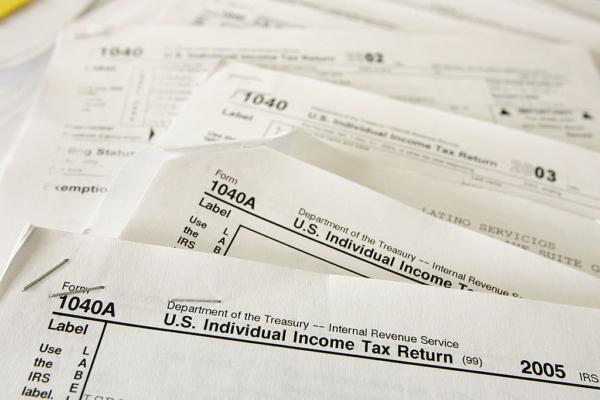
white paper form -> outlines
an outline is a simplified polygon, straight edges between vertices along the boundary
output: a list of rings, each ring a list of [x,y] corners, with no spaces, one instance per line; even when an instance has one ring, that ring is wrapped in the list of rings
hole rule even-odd
[[[396,4],[423,12],[429,12],[458,21],[477,24],[483,27],[489,27],[530,37],[550,41],[565,41],[579,43],[584,45],[593,52],[596,60],[600,63],[600,25],[586,18],[532,6],[521,1],[502,1],[485,2],[474,0],[388,0],[388,2]],[[338,4],[341,0],[328,0]]]
[[[327,34],[320,32],[309,33],[280,31],[276,35],[262,29],[240,35],[239,31],[205,30],[198,28],[140,28],[118,31],[104,35],[78,35],[73,30],[58,48],[42,92],[42,97],[16,151],[13,164],[0,185],[0,222],[3,228],[0,238],[0,256],[7,253],[23,225],[30,222],[70,230],[78,230],[103,197],[117,173],[128,157],[162,133],[198,83],[206,76],[220,57],[252,62],[374,90],[392,89],[387,95],[399,95],[414,92],[407,83],[415,79],[414,69],[399,77],[396,85],[391,83],[387,65],[377,66],[379,46],[386,42],[395,49],[393,53],[402,58],[411,46],[399,50],[396,35],[367,37],[348,32]],[[479,115],[492,115],[488,104],[480,109],[480,99],[521,92],[513,88],[491,92],[484,80],[474,80],[462,87],[467,98],[476,100],[461,103]],[[423,103],[434,92],[444,93],[441,104],[454,97],[452,85],[435,81],[429,86],[413,86],[426,88],[427,94],[414,99]],[[565,76],[559,80],[565,93],[576,93],[583,100],[586,96],[566,83],[585,74],[584,70],[578,70],[578,74]],[[557,58],[571,60],[579,59],[582,53],[563,48],[568,56]],[[417,71],[425,70],[429,76],[437,74],[428,63],[415,67]],[[517,75],[501,73],[497,76],[502,81],[515,79]],[[547,105],[556,104],[552,95],[541,103]],[[416,43],[412,45],[416,56],[421,54]],[[551,72],[545,71],[542,76],[556,76]],[[435,46],[444,50],[448,42]],[[593,88],[593,82],[586,80],[586,86]],[[477,70],[487,70],[484,63]],[[541,61],[536,68],[544,68]]]
[[[162,12],[163,8],[175,3],[178,0],[129,0],[125,2],[118,0],[103,0],[101,1],[95,1],[89,8],[87,13],[77,20],[78,24],[86,24],[91,31],[97,28],[101,30],[109,30],[118,27],[123,27],[129,25],[140,25],[148,23],[154,23],[156,16]]]
[[[112,199],[115,207],[107,206],[105,210],[117,210],[117,215],[107,212],[98,213],[98,219],[113,226],[121,224],[120,239],[214,253],[321,272],[403,281],[455,289],[482,291],[509,296],[517,296],[571,304],[596,306],[600,300],[600,281],[578,271],[490,238],[439,220],[352,182],[288,156],[268,147],[261,146],[238,150],[194,153],[183,156],[151,157],[156,163],[141,162],[147,173],[130,185],[125,198],[117,191]],[[130,209],[134,208],[132,215],[123,215],[122,208]],[[92,229],[92,233],[105,233]]]
[[[440,219],[492,237],[600,278],[600,248],[593,243],[600,243],[600,225],[595,221],[527,200],[482,189],[448,183],[402,169],[382,166],[373,151],[367,157],[346,153],[304,132],[295,132],[291,134],[260,141],[253,145],[266,145],[286,154],[361,184]],[[135,180],[146,181],[151,178],[138,178],[152,170],[151,163],[160,163],[159,154],[153,151],[133,160],[123,171],[129,176],[122,176],[117,180],[103,206],[114,206],[115,210],[107,211],[100,209],[94,224],[104,234],[115,236],[119,234],[118,227],[111,229],[105,225],[128,218],[140,201],[135,192],[143,192],[147,187],[132,189],[131,182]],[[251,144],[243,142],[218,147],[223,150]],[[120,217],[115,217],[115,212],[122,212]],[[197,151],[201,148],[190,148],[189,151]],[[106,218],[105,213],[110,213],[111,218]]]
[[[56,399],[103,398],[125,399],[253,398],[409,398],[413,399],[515,398],[542,399],[552,398],[595,399],[600,388],[598,364],[600,344],[596,329],[600,321],[599,310],[477,294],[469,294],[374,280],[316,274],[197,253],[37,229],[24,244],[0,286],[0,307],[3,362],[10,366],[0,377],[4,393],[11,398],[39,392]],[[71,261],[24,293],[21,288],[46,271],[50,260],[60,259],[69,253]],[[103,284],[105,289],[49,298],[48,294]],[[223,300],[218,304],[175,300],[180,298]]]
[[[0,185],[0,220],[4,228],[0,236],[1,254],[6,254],[24,223],[30,222],[69,230],[78,229],[101,200],[121,166],[129,156],[161,134],[198,83],[205,77],[221,57],[275,67],[374,90],[390,89],[386,94],[400,96],[404,93],[417,101],[425,102],[433,92],[446,93],[438,105],[447,104],[447,99],[455,98],[450,79],[446,84],[435,80],[430,86],[408,85],[416,76],[411,68],[392,85],[387,64],[377,67],[380,44],[388,43],[398,58],[397,65],[402,65],[402,58],[411,47],[416,57],[421,53],[417,42],[398,51],[398,36],[366,36],[347,32],[334,34],[279,31],[276,35],[262,29],[239,35],[239,31],[207,30],[199,28],[141,28],[119,30],[107,35],[76,35],[76,29],[67,35],[58,49],[42,90],[42,97],[16,151],[13,166]],[[505,87],[496,92],[483,80],[474,79],[463,86],[464,98],[474,99],[451,108],[490,117],[490,104],[481,107],[481,99],[492,99],[500,95],[520,92]],[[559,81],[565,93],[577,93],[581,99],[586,98],[578,89],[572,92],[567,82],[586,75],[582,69],[579,74],[564,76]],[[431,65],[426,63],[415,68],[428,76],[437,75]],[[581,53],[561,47],[570,55],[558,58],[570,60],[580,59]],[[428,94],[415,98],[411,95],[417,87],[425,87]],[[515,79],[517,75],[501,72],[497,76],[502,81]],[[488,63],[478,66],[477,70],[490,70]],[[552,96],[540,104],[556,104]],[[542,78],[556,75],[548,71],[541,74]],[[536,68],[543,68],[544,62],[539,62]],[[586,85],[593,88],[593,82],[586,81]],[[445,42],[435,47],[445,48]],[[421,40],[436,42],[435,38]]]
[[[395,170],[386,170],[384,174],[377,174],[377,168],[373,168],[372,175],[357,181],[382,193],[387,194],[432,216],[498,239],[600,278],[600,249],[594,243],[600,243],[600,224],[589,219],[551,207],[531,201],[482,189],[456,185],[428,178],[422,175]],[[390,186],[385,176],[391,177],[397,174],[396,184]]]
[[[363,153],[372,149],[389,154],[389,158],[398,166],[457,183],[486,188],[533,200],[593,218],[600,217],[600,183],[592,171],[600,171],[600,158],[597,153],[519,131],[421,107],[349,88],[238,63],[221,66],[192,98],[163,141],[164,147],[179,147],[204,144],[209,141],[253,139],[286,133],[298,127],[313,130],[318,136],[347,149]]]
[[[361,22],[350,20],[326,13],[314,8],[276,2],[268,0],[214,0],[194,1],[176,0],[171,2],[168,7],[164,7],[155,18],[154,23],[163,24],[189,24],[207,26],[216,26],[276,28],[301,28],[306,26],[306,21],[310,21],[312,26],[324,28],[341,28],[363,30],[367,28],[373,30],[377,28]]]
[[[427,35],[374,34],[366,35],[362,32],[332,32],[284,31],[274,39],[255,37],[255,41],[265,43],[275,49],[286,49],[288,54],[247,61],[260,65],[348,85],[407,101],[517,128],[592,149],[600,150],[600,80],[596,70],[587,53],[578,47],[538,44],[523,45],[521,41],[481,39]],[[221,45],[229,48],[237,45],[229,39],[222,39]],[[302,56],[294,56],[293,51],[301,52]]]
[[[176,0],[140,0],[128,2],[125,6],[120,1],[112,1],[95,10],[93,14],[83,19],[83,23],[88,24],[89,29],[108,31],[133,25],[154,25],[158,24],[175,25],[190,25],[203,26],[276,28],[291,27],[300,28],[308,26],[326,28],[364,29],[366,27],[373,29],[370,25],[326,13],[314,8],[263,0],[204,0],[200,1]]]
[[[521,0],[509,1],[443,0],[276,0],[280,2],[299,4],[341,17],[364,22],[373,26],[410,32],[418,32],[462,34],[491,37],[518,38],[551,43],[580,43],[591,51],[597,66],[600,66],[600,28],[597,23],[581,16],[557,12],[547,7],[534,7],[530,4]],[[588,18],[593,12],[588,12]]]
[[[147,146],[152,138],[160,134],[196,85],[204,78],[222,56],[244,55],[243,59],[251,59],[257,54],[256,43],[269,40],[273,35],[269,33],[244,36],[245,44],[241,49],[234,44],[240,41],[240,34],[230,31],[205,31],[192,28],[134,29],[125,34],[89,34],[90,22],[72,29],[55,53],[38,103],[15,151],[14,161],[0,185],[0,222],[3,228],[0,238],[0,259],[4,260],[22,225],[31,222],[71,230],[78,229],[97,205],[125,160],[137,150]],[[322,18],[317,21],[305,21],[306,26],[331,26],[333,18]],[[266,46],[259,58],[282,49]],[[226,36],[225,49],[213,40],[221,35]],[[349,23],[341,20],[340,27],[347,27]],[[293,19],[294,26],[300,24],[299,20]]]
[[[524,35],[493,26],[486,26],[475,21],[454,18],[450,15],[434,12],[423,7],[416,7],[384,0],[274,0],[279,3],[296,4],[338,17],[367,24],[373,27],[416,33],[463,34],[478,37],[514,38],[527,39]],[[528,40],[539,41],[544,41],[537,38]]]
[[[378,159],[340,151],[303,132],[291,134],[252,143],[245,142],[192,148],[164,153],[158,150],[148,150],[131,160],[122,171],[89,224],[93,233],[117,238],[130,217],[136,210],[155,173],[156,166],[178,153],[222,150],[259,145],[273,147],[278,151],[361,184],[413,207],[441,220],[490,236],[502,241],[577,269],[600,278],[600,249],[592,244],[600,242],[600,226],[594,221],[541,204],[496,192],[452,184],[400,169],[382,167]]]

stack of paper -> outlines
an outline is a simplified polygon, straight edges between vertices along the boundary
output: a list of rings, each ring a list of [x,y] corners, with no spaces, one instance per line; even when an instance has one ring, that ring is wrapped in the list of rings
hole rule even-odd
[[[600,12],[594,2],[541,0],[517,1],[321,0],[81,1],[70,4],[36,0],[11,10],[0,24],[0,43],[5,43],[0,64],[0,171],[0,350],[6,371],[0,376],[1,398],[88,399],[292,398],[521,399],[595,399],[600,392],[600,207]]]

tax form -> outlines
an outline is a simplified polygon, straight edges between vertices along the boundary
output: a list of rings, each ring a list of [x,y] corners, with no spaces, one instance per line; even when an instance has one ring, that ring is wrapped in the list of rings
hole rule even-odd
[[[285,154],[354,181],[422,211],[439,219],[492,237],[600,278],[600,248],[593,243],[600,243],[600,224],[592,220],[534,202],[496,192],[445,182],[399,168],[381,166],[380,158],[371,151],[367,157],[341,151],[305,132],[293,132],[290,134],[261,140],[251,145],[267,145]],[[147,154],[125,168],[128,176],[118,180],[106,202],[127,214],[120,219],[126,219],[134,210],[124,211],[124,203],[136,204],[138,200],[129,200],[127,193],[131,188],[131,181],[142,175],[149,167],[145,164],[152,159]],[[102,232],[114,237],[120,233],[103,224]],[[218,147],[223,150],[251,144],[243,142]],[[98,222],[112,222],[100,212]]]
[[[600,27],[592,21],[579,16],[557,12],[546,7],[535,7],[521,0],[495,2],[471,0],[331,0],[276,0],[280,2],[299,4],[352,20],[363,21],[375,26],[412,32],[461,33],[477,36],[520,37],[539,41],[580,43],[592,51],[597,64],[600,63]]]
[[[262,0],[210,0],[196,1],[164,0],[156,1],[144,0],[125,4],[119,1],[107,2],[97,5],[93,9],[77,20],[77,30],[85,32],[107,32],[135,24],[179,24],[218,27],[299,28],[307,26],[318,28],[363,29],[365,24],[330,15],[311,8],[291,5]],[[38,88],[44,71],[48,63],[50,49],[41,54],[17,65],[0,68],[0,165],[6,160],[15,140],[23,125],[30,106],[33,102],[33,95]],[[53,42],[55,37],[51,37],[48,41]],[[47,14],[48,10],[43,10],[43,15]],[[0,31],[0,42],[3,35]]]
[[[304,28],[302,27],[349,29],[363,29],[367,26],[371,29],[378,29],[364,23],[323,12],[315,8],[264,0],[206,0],[198,1],[176,0],[131,0],[125,5],[117,0],[99,6],[93,13],[82,20],[92,29],[108,31],[134,25],[191,25],[202,26],[280,28],[287,27]]]
[[[363,23],[375,28],[403,31],[401,32],[422,33],[464,34],[476,37],[484,36],[506,38],[524,38],[521,35],[491,26],[484,26],[473,21],[454,18],[417,7],[412,7],[385,0],[328,0],[324,1],[314,0],[274,0],[279,3],[295,4],[314,9],[326,14],[349,20]]]
[[[176,0],[165,6],[156,16],[154,22],[160,24],[188,24],[208,26],[256,27],[269,28],[304,28],[309,22],[313,27],[332,28],[358,29],[363,30],[367,27],[372,30],[376,28],[358,21],[348,19],[326,13],[314,8],[289,4],[268,0],[218,0],[186,1]]]
[[[600,27],[594,22],[579,16],[556,12],[552,10],[536,7],[518,0],[503,2],[483,2],[475,0],[386,0],[391,2],[423,12],[430,12],[440,16],[446,16],[458,22],[461,21],[476,24],[522,35],[549,41],[564,41],[582,43],[592,51],[597,61],[600,61]]]
[[[203,79],[214,66],[221,54],[213,54],[212,38],[203,37],[198,46],[198,53],[208,55],[207,59],[181,61],[176,50],[184,36],[191,43],[198,39],[196,29],[173,30],[165,27],[159,34],[152,28],[139,29],[124,35],[99,34],[106,26],[106,14],[94,12],[71,32],[84,32],[81,37],[66,39],[56,52],[41,94],[42,98],[36,103],[31,118],[16,148],[11,169],[0,183],[0,221],[3,227],[0,237],[0,260],[4,261],[23,224],[35,221],[39,224],[75,231],[95,208],[125,160],[137,150],[146,147],[153,137],[161,133],[194,86]],[[5,96],[0,104],[0,123],[5,130],[0,139],[5,150],[1,156],[5,161],[28,110],[26,106],[18,109],[13,105],[27,104],[20,92],[31,94],[35,89],[28,90],[32,81],[24,82],[19,71],[15,73],[7,69],[0,79],[7,82],[0,90]],[[306,26],[321,27],[333,26],[349,28],[353,23],[329,17],[323,17],[314,12],[313,18],[303,22]],[[33,60],[27,74],[46,65]],[[246,54],[255,53],[253,37],[247,44]],[[283,15],[268,14],[282,23]],[[301,21],[290,18],[289,23],[298,26]],[[95,32],[95,39],[87,38],[86,33]],[[231,32],[227,35],[232,42],[237,35]],[[130,40],[143,46],[127,46]],[[216,16],[210,23],[219,23]],[[209,35],[225,33],[218,30]]]
[[[99,398],[128,399],[253,398],[393,398],[432,399],[496,398],[509,395],[513,398],[544,399],[550,398],[595,399],[600,389],[598,364],[600,343],[596,328],[600,322],[599,310],[471,293],[441,290],[391,282],[318,274],[198,253],[40,229],[36,229],[20,248],[0,285],[1,353],[8,368],[0,377],[3,393],[10,398],[32,396],[69,400]],[[71,261],[25,292],[22,288],[47,270],[50,262],[64,258],[67,253]],[[104,289],[75,293],[100,284]]]
[[[92,226],[91,233],[105,235],[120,231],[120,239],[207,252],[320,272],[410,282],[425,285],[471,291],[482,291],[506,296],[531,298],[568,304],[600,306],[600,280],[554,262],[490,238],[439,220],[359,185],[265,146],[230,150],[175,153],[154,150],[125,170],[107,200],[113,201],[99,210],[96,220],[108,225],[112,232]]]
[[[450,114],[446,114],[362,91],[239,63],[223,65],[195,94],[162,142],[164,147],[181,147],[201,144],[213,141],[254,139],[287,133],[299,126],[314,131],[316,135],[344,148],[360,153],[376,150],[383,164],[387,163],[384,153],[398,167],[420,172],[436,178],[465,185],[481,187],[536,201],[593,218],[600,217],[600,183],[590,171],[600,171],[600,158],[598,153],[560,143],[523,132]]]
[[[15,151],[12,167],[0,183],[0,258],[4,257],[23,225],[28,222],[70,230],[79,229],[103,198],[117,173],[130,156],[159,138],[194,90],[222,58],[254,63],[375,91],[488,119],[498,118],[505,106],[519,104],[534,95],[536,107],[557,111],[552,130],[557,134],[592,135],[594,119],[578,117],[584,108],[594,116],[598,101],[587,101],[596,84],[588,70],[589,61],[581,49],[566,47],[530,48],[517,55],[508,42],[468,41],[473,39],[425,37],[411,39],[393,34],[364,35],[360,32],[280,31],[275,35],[267,30],[245,31],[196,28],[145,28],[116,30],[105,34],[80,32],[75,28],[67,33],[55,53],[38,103]],[[458,65],[450,57],[444,63],[427,58],[427,54],[447,54],[448,45],[453,47],[452,55],[461,43],[465,54],[474,53],[471,44],[475,43],[481,51],[473,65]],[[527,117],[528,124],[548,130],[536,117]],[[555,88],[543,95],[538,91],[545,81]],[[525,90],[527,81],[540,83],[533,92]],[[555,69],[556,60],[574,65]],[[516,118],[511,107],[503,118]],[[463,94],[457,103],[456,89]],[[455,80],[457,69],[465,71]],[[573,124],[568,114],[580,121]],[[454,85],[463,82],[459,90]],[[520,99],[524,89],[528,94]],[[482,61],[484,54],[490,60]],[[568,126],[576,130],[563,130]]]
[[[307,17],[305,19],[315,26],[345,27],[344,31],[283,30],[274,35],[269,31],[256,30],[239,37],[235,31],[161,28],[122,29],[107,37],[68,40],[64,47],[87,43],[92,47],[90,63],[105,49],[104,56],[112,56],[111,61],[143,62],[148,55],[119,54],[114,48],[110,55],[107,48],[128,41],[155,41],[171,48],[173,52],[164,55],[177,61],[192,63],[220,58],[251,63],[352,86],[407,101],[529,131],[586,147],[600,149],[600,108],[599,104],[600,80],[588,54],[581,47],[523,42],[505,39],[480,39],[463,36],[409,35],[382,32],[366,34],[347,22],[336,24],[322,17]],[[180,47],[175,37],[189,37]],[[168,117],[158,125],[156,129],[168,125]],[[226,17],[222,17],[216,21],[227,25]],[[145,109],[146,114],[161,110]],[[239,22],[243,26],[251,22]]]

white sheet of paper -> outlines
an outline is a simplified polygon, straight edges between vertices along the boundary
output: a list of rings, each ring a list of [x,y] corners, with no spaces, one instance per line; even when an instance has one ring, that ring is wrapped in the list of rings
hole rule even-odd
[[[600,63],[600,25],[583,17],[541,9],[521,0],[509,1],[447,0],[304,0],[277,0],[288,3],[297,3],[353,19],[368,21],[377,26],[384,26],[414,32],[433,32],[466,33],[474,35],[503,35],[507,37],[518,37],[549,42],[572,42],[584,45],[593,52],[597,63]]]
[[[386,153],[395,165],[445,180],[490,189],[536,201],[594,218],[600,217],[600,183],[592,171],[600,171],[600,157],[597,153],[515,130],[421,107],[349,88],[239,63],[229,63],[218,69],[194,95],[161,143],[166,147],[180,147],[198,145],[212,141],[256,139],[286,133],[300,126],[313,131],[319,136],[344,148],[361,153],[377,149],[383,164],[385,159],[381,154]]]
[[[369,25],[356,21],[326,13],[314,8],[265,0],[205,0],[199,1],[191,0],[140,0],[130,1],[125,5],[117,0],[113,0],[95,10],[93,14],[83,19],[90,29],[101,31],[108,31],[134,25],[194,25],[201,26],[274,28],[291,27],[301,28],[308,26],[312,27],[329,28],[361,29],[367,27],[373,29],[378,29]]]
[[[364,29],[365,24],[330,15],[311,8],[263,0],[214,0],[192,1],[170,0],[145,0],[133,2],[109,1],[95,5],[76,21],[78,30],[89,33],[107,32],[135,24],[164,24],[197,25],[216,27],[238,27],[280,28],[287,27],[300,28],[304,26],[323,28],[350,29]],[[0,165],[6,160],[23,125],[48,62],[50,50],[19,64],[0,68]]]
[[[587,148],[600,150],[600,78],[588,54],[581,47],[524,43],[519,41],[482,39],[461,36],[411,35],[383,33],[366,35],[362,32],[335,32],[283,31],[273,39],[256,37],[255,41],[270,43],[274,48],[285,49],[288,54],[273,56],[268,60],[248,60],[247,62],[363,89],[406,101],[516,128]],[[223,41],[222,45],[227,47],[236,46],[233,42]],[[240,57],[227,57],[240,62]],[[299,51],[302,55],[289,54]]]
[[[436,219],[338,176],[288,156],[270,147],[260,146],[224,151],[202,151],[184,155],[149,150],[149,155],[126,169],[95,219],[110,230],[92,226],[92,233],[104,235],[119,232],[122,239],[209,252],[321,272],[394,280],[465,290],[474,290],[579,305],[600,306],[600,280],[499,241]]]
[[[448,99],[455,98],[450,79],[440,83],[429,60],[419,61],[416,65],[403,57],[409,50],[417,57],[436,49],[447,52],[448,43],[461,43],[462,39],[418,38],[398,51],[400,37],[392,34],[364,35],[350,32],[326,33],[319,31],[304,33],[300,30],[280,31],[275,35],[267,30],[244,31],[195,28],[163,28],[126,29],[104,34],[77,34],[76,28],[67,33],[56,53],[42,90],[42,96],[16,150],[13,166],[0,183],[0,259],[6,255],[22,226],[28,222],[70,230],[79,229],[99,203],[127,158],[163,133],[192,91],[209,73],[221,57],[253,62],[374,90],[411,98],[417,87],[425,88],[427,93],[414,100],[423,102],[437,91],[440,104],[489,117],[502,110],[496,108],[490,113],[489,104],[481,107],[481,99],[490,99],[504,93],[521,93],[508,88],[495,92],[480,79],[468,82],[462,89],[469,100],[455,107]],[[557,74],[566,98],[587,98],[578,87],[593,87],[584,67],[576,73]],[[383,46],[390,49],[395,65],[407,65],[407,69],[391,83],[387,64],[378,66],[378,54]],[[578,49],[560,47],[561,60],[585,60],[585,55]],[[500,72],[490,75],[503,81],[515,79],[516,75],[501,67]],[[415,71],[427,71],[429,77],[410,87]],[[476,71],[495,70],[494,62],[477,63]],[[546,62],[536,62],[536,70],[545,71],[539,79],[555,73],[545,69]],[[420,45],[430,41],[438,44],[423,52]],[[548,47],[534,56],[547,61]],[[542,104],[556,104],[554,95]],[[480,47],[484,49],[492,47],[486,40]],[[582,82],[574,86],[565,83],[574,81]],[[568,102],[563,100],[560,109]]]
[[[312,27],[329,28],[361,29],[368,28],[372,30],[376,28],[363,23],[322,12],[317,9],[291,4],[280,3],[268,0],[219,0],[187,1],[175,0],[168,7],[164,7],[160,14],[156,16],[154,23],[163,24],[188,24],[209,26],[253,27],[276,28],[304,28],[309,22]]]
[[[0,222],[3,227],[0,237],[0,260],[4,261],[23,224],[31,222],[76,231],[95,208],[127,157],[148,144],[150,136],[157,135],[167,126],[181,104],[192,90],[214,66],[219,56],[214,56],[211,34],[198,28],[165,29],[133,29],[129,34],[99,34],[107,15],[91,13],[97,20],[86,20],[69,31],[56,52],[29,122],[17,146],[10,170],[0,183]],[[12,143],[28,112],[24,109],[20,114],[7,117],[4,126],[18,128],[1,138],[8,145]],[[6,114],[14,110],[10,107],[15,97],[10,94],[19,90],[9,70],[5,78],[11,85],[3,85]],[[197,54],[186,55],[187,61],[179,60],[177,48],[193,49],[196,41],[199,54],[210,55],[208,59],[196,59]],[[332,26],[332,17],[303,21],[306,26]],[[233,31],[215,30],[214,34],[225,34],[230,41],[240,36]],[[255,42],[251,38],[247,43],[246,54],[255,54]],[[289,21],[297,25],[302,22],[289,16]],[[348,22],[340,20],[339,27],[347,26]],[[197,32],[206,32],[208,36],[198,36]],[[5,156],[12,147],[7,145]],[[92,21],[99,21],[96,29]]]
[[[45,393],[52,398],[181,399],[207,397],[219,399],[242,398],[376,398],[448,399],[512,397],[534,399],[560,398],[595,399],[598,391],[600,340],[596,329],[600,321],[599,310],[408,285],[399,283],[315,274],[239,260],[146,245],[37,229],[23,244],[0,287],[1,353],[8,367],[0,377],[4,394],[13,397],[29,393]],[[21,288],[47,270],[51,261],[63,259],[67,253],[71,261],[24,293]],[[104,284],[105,289],[48,299],[48,294]],[[181,297],[190,299],[221,299],[221,304],[173,300]]]
[[[600,223],[554,208],[516,197],[482,189],[449,183],[402,169],[381,166],[374,150],[367,156],[355,154],[349,154],[325,143],[306,132],[294,132],[287,135],[262,140],[256,143],[272,147],[288,155],[339,175],[368,187],[437,218],[492,237],[600,278],[600,248],[592,243],[600,243]],[[148,154],[135,160],[136,165],[124,168],[128,176],[118,180],[117,191],[108,196],[108,201],[126,215],[115,220],[123,220],[135,209],[124,204],[137,204],[139,199],[130,200],[127,193],[131,182],[144,173],[152,170],[151,165],[141,165],[142,161],[148,164],[159,161]],[[118,230],[110,229],[111,222],[100,213],[99,223],[104,225],[103,231],[110,236],[119,235]],[[220,145],[218,149],[231,149],[248,143]],[[133,190],[139,192],[145,189]]]
[[[518,1],[500,2],[483,2],[475,0],[388,0],[403,6],[424,10],[455,19],[479,24],[483,26],[493,26],[506,31],[548,40],[559,40],[585,44],[596,56],[600,56],[600,25],[579,16],[545,10]]]
[[[463,34],[475,37],[515,38],[527,40],[528,37],[493,26],[485,26],[477,22],[460,19],[427,10],[395,3],[385,0],[293,0],[275,0],[279,3],[283,3],[301,5],[336,17],[367,24],[372,27],[415,33],[458,34]],[[542,41],[539,39],[528,39],[534,41]]]

